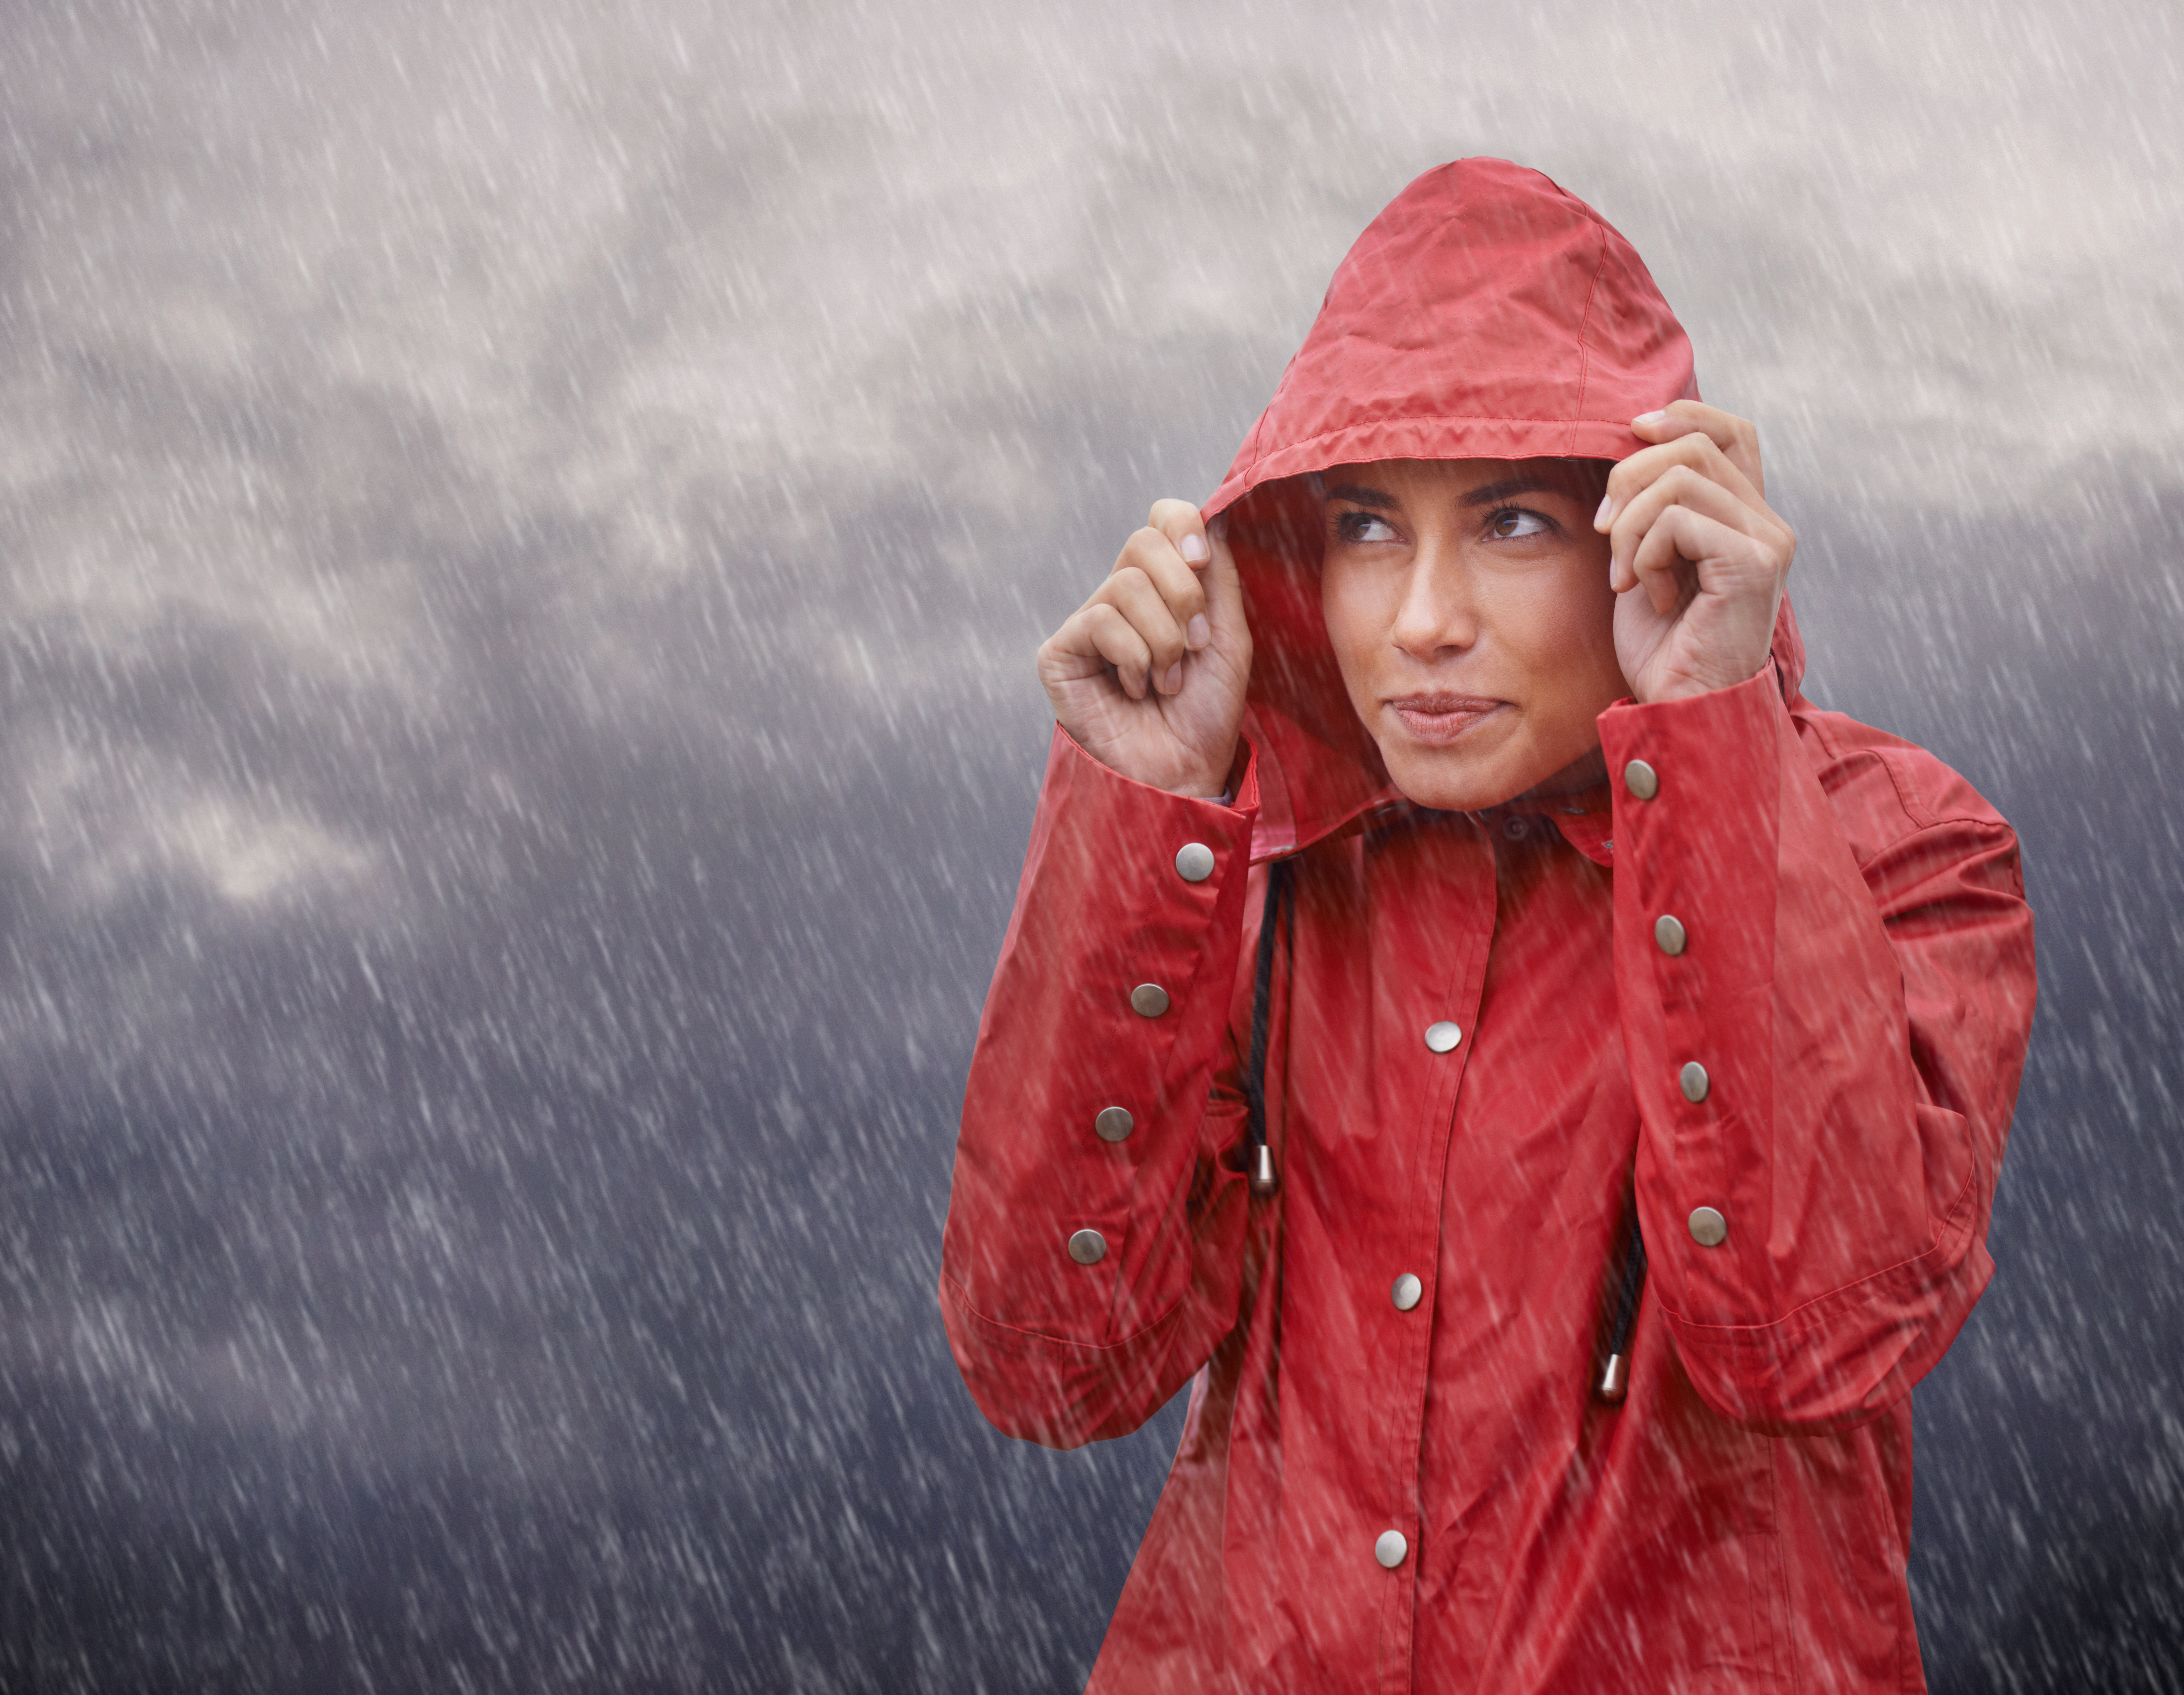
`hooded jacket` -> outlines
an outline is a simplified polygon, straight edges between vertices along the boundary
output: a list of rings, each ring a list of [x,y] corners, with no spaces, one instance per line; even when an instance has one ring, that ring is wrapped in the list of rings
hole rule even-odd
[[[1946,1350],[1992,1272],[1985,1236],[2035,998],[2031,928],[2012,831],[1964,781],[1922,750],[1814,706],[1800,693],[1803,649],[1786,602],[1763,672],[1735,688],[1601,715],[1610,781],[1589,795],[1451,814],[1404,802],[1349,705],[1318,609],[1318,514],[1303,476],[1335,464],[1393,458],[1623,457],[1641,447],[1627,420],[1696,390],[1689,342],[1635,253],[1596,214],[1535,172],[1476,159],[1428,173],[1373,221],[1337,272],[1318,321],[1206,511],[1227,514],[1256,647],[1236,792],[1225,805],[1147,788],[1095,762],[1059,730],[967,1087],[939,1292],[953,1352],[976,1403],[1004,1432],[1064,1448],[1130,1431],[1190,1383],[1182,1443],[1092,1676],[1095,1692],[1915,1690],[1925,1687],[1905,1579],[1912,1507],[1910,1387]],[[1646,1264],[1620,1404],[1594,1392],[1636,1237]],[[1272,1197],[1247,1182],[1255,1021],[1263,1046],[1263,1136],[1281,1176]],[[1272,862],[1286,887],[1262,972],[1258,938]]]

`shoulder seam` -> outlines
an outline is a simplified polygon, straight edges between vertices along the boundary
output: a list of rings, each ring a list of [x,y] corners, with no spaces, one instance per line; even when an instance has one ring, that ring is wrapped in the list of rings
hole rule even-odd
[[[1899,804],[1913,824],[1919,829],[1930,827],[1939,820],[1935,814],[1908,786],[1907,775],[1897,769],[1897,762],[1887,758],[1887,750],[1875,747],[1859,750],[1873,757],[1880,765],[1897,795]]]

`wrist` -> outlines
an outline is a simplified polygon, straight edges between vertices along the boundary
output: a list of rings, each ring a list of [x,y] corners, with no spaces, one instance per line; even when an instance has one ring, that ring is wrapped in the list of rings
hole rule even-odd
[[[1191,798],[1212,801],[1226,805],[1232,801],[1239,788],[1237,771],[1242,752],[1240,741],[1232,747],[1228,758],[1217,770],[1176,788],[1173,792]]]
[[[1724,677],[1718,681],[1704,676],[1680,675],[1646,691],[1633,686],[1631,699],[1637,705],[1666,704],[1719,694],[1746,686],[1758,677],[1770,673],[1774,665],[1771,653],[1751,671],[1737,678]]]
[[[1766,669],[1772,654],[1763,653],[1756,664],[1741,670],[1733,666],[1676,673],[1645,686],[1633,685],[1633,698],[1641,704],[1661,704],[1698,697],[1741,686]]]
[[[1184,798],[1215,801],[1237,793],[1240,779],[1237,774],[1246,750],[1240,736],[1233,744],[1226,762],[1173,762],[1162,759],[1148,759],[1141,750],[1133,750],[1087,737],[1067,721],[1057,718],[1056,729],[1088,757],[1131,781]]]

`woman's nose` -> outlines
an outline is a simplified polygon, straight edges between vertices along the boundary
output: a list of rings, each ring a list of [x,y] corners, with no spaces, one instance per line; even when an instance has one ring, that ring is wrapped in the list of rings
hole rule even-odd
[[[1423,541],[1413,559],[1396,610],[1390,636],[1395,645],[1416,659],[1428,659],[1447,649],[1468,647],[1477,638],[1477,620],[1462,562],[1450,547]]]

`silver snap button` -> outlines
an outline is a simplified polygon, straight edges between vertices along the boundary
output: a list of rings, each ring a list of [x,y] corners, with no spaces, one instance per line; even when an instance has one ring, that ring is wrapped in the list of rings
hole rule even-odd
[[[1134,1128],[1134,1116],[1129,1111],[1118,1106],[1112,1106],[1103,1109],[1095,1116],[1095,1133],[1102,1139],[1110,1142],[1118,1142],[1127,1138]]]
[[[1710,1092],[1710,1081],[1705,1068],[1696,1061],[1685,1063],[1679,1075],[1679,1084],[1682,1092],[1688,1101],[1696,1103],[1704,1101]]]
[[[1216,858],[1212,849],[1205,844],[1195,842],[1187,844],[1178,852],[1174,861],[1177,872],[1186,881],[1195,884],[1203,881],[1212,875],[1216,866]]]
[[[1711,1206],[1702,1206],[1691,1211],[1688,1221],[1690,1232],[1694,1241],[1704,1247],[1711,1248],[1719,1245],[1726,1237],[1726,1223],[1723,1214]]]
[[[1140,1015],[1148,1018],[1157,1018],[1167,1010],[1171,1003],[1167,992],[1157,984],[1140,984],[1132,990],[1129,998],[1132,1009]]]
[[[1425,1045],[1435,1053],[1446,1053],[1459,1045],[1462,1031],[1456,1023],[1443,1020],[1429,1025],[1424,1033]]]
[[[1418,1306],[1423,1296],[1423,1286],[1420,1279],[1413,1274],[1405,1273],[1396,1278],[1391,1289],[1391,1303],[1399,1312],[1409,1312]]]
[[[1642,759],[1634,759],[1627,764],[1624,774],[1626,787],[1631,795],[1642,801],[1649,801],[1657,795],[1658,789],[1658,776],[1653,767]]]
[[[1105,1257],[1106,1244],[1103,1235],[1096,1230],[1088,1228],[1077,1231],[1068,1238],[1067,1253],[1077,1264],[1088,1266],[1096,1264]]]
[[[1529,825],[1527,820],[1523,815],[1512,815],[1505,820],[1502,827],[1502,832],[1507,838],[1512,841],[1523,840],[1528,833]]]
[[[1401,1566],[1407,1555],[1407,1540],[1400,1531],[1390,1530],[1383,1532],[1376,1541],[1373,1552],[1376,1561],[1384,1568],[1392,1570]]]
[[[1680,920],[1671,914],[1663,914],[1657,920],[1653,936],[1661,952],[1671,956],[1679,956],[1684,953],[1688,940],[1685,928]]]

